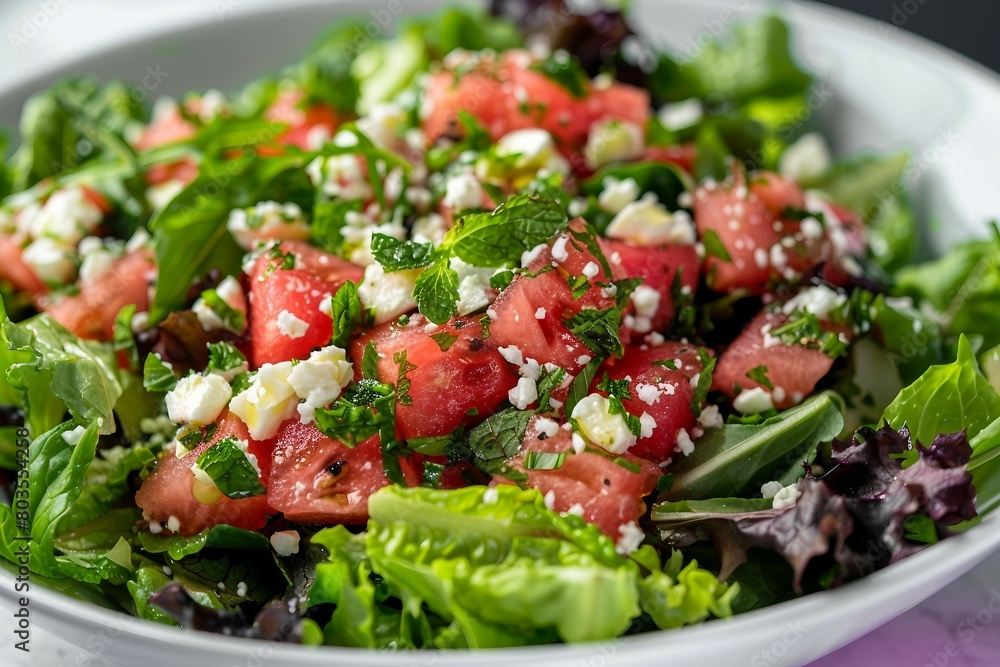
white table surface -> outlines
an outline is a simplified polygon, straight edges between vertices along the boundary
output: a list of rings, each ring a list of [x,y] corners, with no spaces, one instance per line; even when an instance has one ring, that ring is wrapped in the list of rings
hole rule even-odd
[[[995,667],[1000,664],[1000,614],[990,613],[990,601],[995,609],[1000,605],[1000,553],[993,558],[913,610],[825,659],[815,663],[810,667],[865,667],[869,665],[900,667]],[[134,36],[137,25],[162,26],[199,16],[217,17],[220,5],[230,6],[235,10],[278,0],[0,0],[0,77],[17,82],[28,80],[27,67],[66,62],[73,55],[126,32]],[[109,667],[107,662],[91,656],[35,627],[29,655],[12,649],[12,620],[6,613],[0,617],[0,667]],[[150,655],[149,667],[168,664],[169,656],[159,662]],[[27,38],[11,40],[11,33]]]

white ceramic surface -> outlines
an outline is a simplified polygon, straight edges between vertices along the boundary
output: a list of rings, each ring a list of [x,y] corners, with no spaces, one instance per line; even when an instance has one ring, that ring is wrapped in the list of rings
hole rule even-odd
[[[397,654],[273,645],[179,631],[102,610],[35,587],[31,601],[34,624],[124,666],[182,661],[185,665],[340,665],[344,667],[384,665],[643,665],[800,665],[832,651],[912,607],[1000,548],[1000,518],[993,516],[977,528],[862,581],[835,590],[704,626],[590,645],[558,646],[467,654],[457,653]],[[1000,82],[995,75],[948,51],[889,26],[816,5],[797,3],[780,7],[795,28],[796,47],[804,62],[825,80],[812,104],[815,117],[843,153],[859,149],[911,148],[919,158],[910,186],[926,218],[929,238],[938,248],[960,236],[976,233],[1000,208],[995,193],[1000,174],[1000,133],[994,132],[993,117],[1000,104]],[[102,77],[141,81],[152,69],[162,76],[149,78],[152,97],[198,89],[233,86],[294,60],[326,21],[348,11],[379,12],[402,6],[407,13],[435,7],[435,1],[287,0],[278,6],[228,0],[219,0],[211,5],[231,9],[165,20],[68,62],[42,58],[37,66],[22,68],[17,80],[0,78],[0,124],[12,124],[26,95],[67,74],[92,73]],[[765,10],[767,5],[749,0],[637,1],[638,23],[664,45],[688,52],[736,18]],[[0,572],[0,606],[11,607],[12,580]]]

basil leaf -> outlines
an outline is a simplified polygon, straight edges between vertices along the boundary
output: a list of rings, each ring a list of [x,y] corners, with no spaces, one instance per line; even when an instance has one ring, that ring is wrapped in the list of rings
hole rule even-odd
[[[379,378],[378,366],[380,357],[373,343],[369,342],[364,349],[362,361],[362,374],[364,379],[372,381],[378,382]]]
[[[176,387],[177,379],[169,365],[161,359],[158,353],[150,353],[145,360],[143,371],[143,387],[149,391],[162,392],[167,392],[172,390]]]

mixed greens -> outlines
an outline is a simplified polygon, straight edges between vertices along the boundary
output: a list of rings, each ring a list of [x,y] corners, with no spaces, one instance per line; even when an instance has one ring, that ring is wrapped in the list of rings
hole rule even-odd
[[[975,525],[1000,499],[1000,229],[924,262],[917,217],[904,193],[908,155],[862,155],[834,161],[812,118],[817,84],[790,53],[788,27],[775,15],[740,24],[688,60],[658,51],[631,29],[621,8],[579,14],[559,0],[493,1],[490,12],[456,7],[402,21],[391,39],[358,41],[365,21],[348,19],[329,28],[299,63],[228,93],[207,90],[144,108],[123,84],[71,78],[33,96],[23,108],[18,147],[0,166],[0,564],[13,570],[28,539],[32,580],[102,606],[165,624],[267,640],[368,648],[493,648],[606,639],[723,618],[850,582]]]

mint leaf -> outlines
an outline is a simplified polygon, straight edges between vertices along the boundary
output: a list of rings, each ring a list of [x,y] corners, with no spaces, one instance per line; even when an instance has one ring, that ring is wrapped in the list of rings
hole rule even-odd
[[[380,358],[376,348],[373,343],[369,342],[364,349],[362,360],[362,374],[364,379],[378,382],[379,378],[378,366]]]
[[[528,195],[516,195],[490,213],[476,213],[463,216],[447,234],[442,245],[464,261],[475,266],[500,268],[518,262],[523,253],[551,239],[566,226],[568,219],[558,203]]]
[[[531,470],[552,470],[560,468],[563,464],[567,456],[567,452],[554,453],[546,452],[528,451],[525,456],[524,463],[525,468]]]
[[[719,236],[714,230],[709,229],[704,232],[702,236],[702,241],[705,248],[706,255],[715,257],[727,263],[732,263],[732,258]]]
[[[565,407],[565,415],[572,415],[574,409],[576,404],[590,393],[590,387],[597,372],[606,359],[598,357],[591,360],[580,372],[573,381],[570,387]]]
[[[331,313],[333,324],[332,344],[342,348],[346,347],[354,330],[364,323],[367,319],[367,312],[360,301],[355,283],[351,281],[346,281],[331,299]]]
[[[349,212],[361,212],[362,202],[358,200],[349,200],[337,199],[330,201],[320,201],[314,205],[310,231],[311,239],[316,246],[327,252],[338,255],[342,253],[345,241],[342,230],[347,224],[346,218]]]
[[[162,360],[158,353],[150,353],[145,360],[143,371],[143,385],[146,390],[157,392],[168,392],[175,388],[177,383],[177,379],[170,367],[165,364]]]
[[[210,373],[214,371],[222,373],[236,369],[243,368],[247,361],[246,357],[233,345],[227,342],[220,342],[218,343],[208,343],[207,345],[209,356],[209,360],[206,372]],[[149,366],[149,358],[156,356],[152,354],[147,359],[147,366]]]
[[[469,432],[468,444],[474,457],[473,463],[481,470],[489,474],[496,474],[506,461],[519,453],[528,424],[533,415],[531,411],[521,411],[511,408],[492,416]]]
[[[575,98],[580,99],[586,96],[590,82],[588,75],[577,60],[564,52],[557,52],[542,62],[531,66],[531,69],[544,75],[561,86]]]
[[[349,447],[353,447],[377,434],[384,433],[390,428],[394,431],[395,425],[395,389],[392,385],[368,379],[364,379],[351,385],[345,393],[328,409],[317,409],[316,414],[316,424],[318,429],[326,435],[342,442]],[[392,443],[394,439],[394,432],[387,442]]]
[[[196,463],[197,467],[208,475],[223,494],[232,499],[241,499],[264,494],[266,490],[259,480],[259,473],[249,460],[245,451],[239,445],[236,436],[229,436],[212,445],[199,456]]]
[[[435,247],[429,243],[424,244],[411,241],[401,241],[391,236],[377,233],[372,235],[371,248],[373,256],[384,268],[388,272],[421,268],[428,266],[434,261]]]
[[[457,273],[451,267],[447,257],[443,257],[420,274],[416,279],[413,294],[417,301],[420,312],[433,322],[437,324],[442,324],[446,322],[457,313],[457,302],[459,298]]]
[[[566,320],[566,324],[572,334],[581,340],[598,357],[622,356],[624,349],[619,337],[619,332],[621,325],[622,313],[617,307],[603,310],[587,309],[581,310],[578,314]]]
[[[246,315],[241,311],[232,307],[222,299],[214,288],[203,291],[201,297],[205,303],[222,321],[226,328],[235,333],[241,333],[245,330],[246,324]]]

